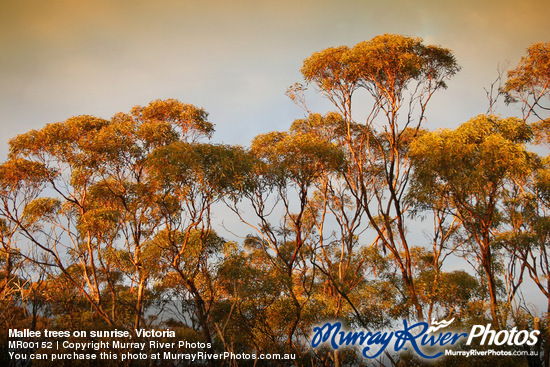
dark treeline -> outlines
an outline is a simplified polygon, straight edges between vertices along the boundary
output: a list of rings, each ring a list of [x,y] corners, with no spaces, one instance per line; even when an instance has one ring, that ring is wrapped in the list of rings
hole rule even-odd
[[[494,328],[534,329],[534,317],[541,317],[540,358],[494,359],[494,365],[549,366],[548,317],[550,310],[550,257],[547,246],[550,235],[550,161],[530,148],[550,145],[550,43],[531,45],[517,67],[500,78],[502,88],[491,88],[489,111],[453,129],[429,131],[423,127],[432,96],[442,91],[459,67],[450,49],[424,44],[421,39],[386,34],[350,47],[328,48],[306,59],[301,70],[305,83],[291,86],[287,95],[308,113],[304,118],[294,121],[288,131],[265,133],[254,138],[249,148],[207,143],[214,130],[205,110],[174,100],[157,100],[108,119],[80,115],[12,138],[8,160],[0,166],[0,323],[3,359],[7,358],[7,331],[11,328],[38,330],[102,330],[173,329],[179,339],[211,345],[212,352],[294,353],[298,358],[289,365],[310,366],[366,365],[370,362],[348,347],[334,351],[328,348],[311,349],[309,340],[313,327],[327,320],[340,320],[350,328],[378,330],[403,319],[421,321],[455,318],[454,328],[491,323]],[[224,221],[248,225],[248,233],[232,233],[243,240],[229,241],[214,230],[211,220],[219,209],[234,215]],[[309,85],[334,104],[335,112],[322,115],[309,110],[303,95]],[[521,106],[522,116],[504,117],[491,114],[497,99]],[[535,287],[549,301],[547,310],[535,310],[524,294],[526,287]],[[384,365],[422,365],[413,354],[381,356]],[[472,365],[477,360],[454,357],[437,361],[442,365]],[[465,270],[448,271],[448,260],[457,258],[472,265]],[[253,361],[225,361],[229,365],[253,365]],[[167,365],[150,359],[141,365]]]

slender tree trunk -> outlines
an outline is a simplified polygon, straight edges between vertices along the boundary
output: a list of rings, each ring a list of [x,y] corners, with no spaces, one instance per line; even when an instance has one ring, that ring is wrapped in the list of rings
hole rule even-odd
[[[197,307],[197,316],[199,320],[199,323],[203,331],[203,335],[206,343],[212,344],[212,339],[210,329],[208,324],[206,308],[205,307],[205,303],[194,283],[195,282],[191,279],[185,281],[188,287],[188,288],[192,295],[194,300]]]
[[[490,297],[490,308],[491,312],[492,320],[496,328],[500,328],[501,324],[498,314],[498,302],[496,294],[496,286],[492,266],[492,258],[489,243],[487,242],[482,245],[482,265],[487,276],[487,280],[489,293]]]
[[[146,278],[145,280],[140,274],[140,277],[138,289],[137,293],[136,312],[134,324],[134,329],[139,329],[142,317],[143,307],[143,296],[145,289]]]

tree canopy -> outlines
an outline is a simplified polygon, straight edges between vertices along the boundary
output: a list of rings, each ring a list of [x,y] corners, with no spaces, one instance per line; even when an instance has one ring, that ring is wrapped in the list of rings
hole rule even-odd
[[[313,53],[301,66],[304,85],[296,84],[288,94],[308,112],[290,124],[288,130],[259,133],[248,147],[211,143],[214,127],[205,109],[173,99],[155,101],[106,118],[87,115],[75,116],[11,138],[9,158],[0,165],[0,320],[3,330],[18,328],[61,330],[127,330],[138,341],[137,328],[172,328],[182,340],[205,343],[210,353],[292,353],[293,360],[271,365],[338,366],[366,364],[364,357],[352,348],[310,348],[312,328],[328,320],[339,320],[351,329],[380,330],[403,320],[414,322],[455,318],[457,328],[491,323],[495,329],[532,329],[535,315],[546,329],[550,310],[550,258],[547,247],[550,236],[550,159],[543,150],[549,146],[549,48],[544,42],[532,45],[505,82],[506,103],[519,103],[523,116],[479,115],[453,129],[427,130],[426,122],[433,95],[442,92],[460,68],[451,50],[408,36],[385,34],[352,46],[336,46]],[[331,102],[336,111],[311,112],[302,93],[310,85]],[[549,365],[550,340],[545,336],[531,349],[541,351],[540,356],[514,360],[510,365]],[[379,355],[380,365],[423,365],[408,353]],[[523,291],[533,283],[549,306],[542,312],[532,309]],[[468,360],[443,358],[437,364],[468,365]],[[150,358],[134,365],[163,365]],[[225,361],[226,365],[254,365],[244,361]],[[458,270],[456,264],[471,264]]]

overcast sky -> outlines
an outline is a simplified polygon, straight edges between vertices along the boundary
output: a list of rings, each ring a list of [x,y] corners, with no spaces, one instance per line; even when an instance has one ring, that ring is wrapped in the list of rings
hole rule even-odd
[[[431,129],[457,125],[486,110],[487,104],[484,89],[495,79],[497,66],[509,62],[514,67],[530,44],[541,41],[550,42],[550,2],[546,0],[506,1],[370,1],[282,0],[274,1],[240,0],[167,1],[121,0],[0,0],[0,159],[5,160],[10,137],[75,115],[88,114],[109,118],[115,113],[160,98],[173,98],[205,108],[216,127],[213,142],[247,145],[256,134],[287,129],[293,120],[304,115],[284,94],[288,86],[302,80],[299,71],[304,59],[316,51],[333,46],[354,44],[384,33],[395,33],[422,37],[426,43],[440,45],[452,50],[463,69],[433,101],[427,127]],[[503,115],[515,112],[502,108]]]

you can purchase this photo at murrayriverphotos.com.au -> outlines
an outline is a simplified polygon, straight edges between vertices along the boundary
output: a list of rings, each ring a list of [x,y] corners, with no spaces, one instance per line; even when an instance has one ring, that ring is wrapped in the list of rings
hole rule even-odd
[[[246,366],[550,367],[550,3],[542,0],[473,2],[339,1],[99,0],[1,1],[0,7],[0,365],[14,367],[61,366]]]

